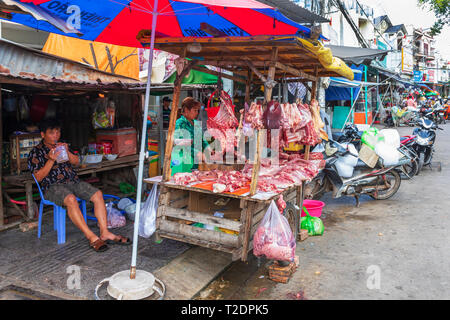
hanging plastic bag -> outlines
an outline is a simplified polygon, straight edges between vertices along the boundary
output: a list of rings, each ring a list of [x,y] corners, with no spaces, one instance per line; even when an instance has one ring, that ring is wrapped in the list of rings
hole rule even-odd
[[[301,218],[301,229],[303,229],[308,230],[308,234],[311,236],[316,236],[323,235],[324,231],[324,225],[321,219],[317,217],[311,217],[309,213],[305,206],[303,209],[306,214],[306,216]]]
[[[274,201],[272,201],[264,217],[254,235],[253,240],[253,252],[255,256],[260,256],[265,255],[267,259],[270,259],[282,261],[294,261],[295,255],[296,243],[294,235],[286,218],[280,214],[277,206]]]
[[[113,128],[115,120],[115,106],[113,101],[103,98],[97,100],[94,104],[94,111],[92,117],[92,124],[94,129],[98,129]]]
[[[19,100],[19,112],[20,120],[28,120],[30,116],[30,109],[28,105],[27,101],[24,96],[21,96]]]
[[[154,184],[152,189],[145,203],[143,208],[140,213],[139,227],[138,232],[139,236],[146,238],[148,238],[155,232],[156,228],[156,217],[158,206],[158,202],[159,194],[157,184]]]
[[[122,227],[126,225],[126,220],[125,216],[122,215],[120,211],[114,208],[112,202],[110,202],[106,204],[107,214],[107,227],[110,228],[115,228]]]

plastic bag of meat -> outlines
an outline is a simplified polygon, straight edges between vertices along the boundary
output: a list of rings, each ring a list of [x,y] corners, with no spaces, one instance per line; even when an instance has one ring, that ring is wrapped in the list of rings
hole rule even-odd
[[[120,213],[120,211],[114,208],[112,203],[111,202],[107,204],[106,203],[107,213],[107,227],[110,228],[115,228],[122,227],[126,225],[126,220],[125,216]]]
[[[296,242],[292,231],[286,218],[281,215],[276,204],[272,201],[264,217],[254,235],[253,240],[253,252],[255,256],[261,256],[265,255],[267,259],[270,259],[282,261],[294,261],[295,256]]]

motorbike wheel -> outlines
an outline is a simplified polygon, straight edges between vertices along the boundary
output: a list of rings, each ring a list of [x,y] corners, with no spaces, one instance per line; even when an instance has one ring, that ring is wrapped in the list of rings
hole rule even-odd
[[[404,170],[406,171],[407,175],[401,175],[402,177],[402,179],[409,180],[413,178],[414,176],[418,174],[418,164],[417,160],[413,160],[411,164],[409,164],[403,165]]]
[[[398,190],[401,184],[401,179],[400,174],[395,170],[393,170],[388,172],[384,175],[391,183],[391,185],[389,189],[376,192],[370,195],[373,199],[378,200],[386,200],[392,197]]]
[[[320,200],[326,192],[327,183],[326,178],[327,180],[326,176],[321,182],[319,177],[316,177],[309,183],[305,186],[305,199],[316,200]]]

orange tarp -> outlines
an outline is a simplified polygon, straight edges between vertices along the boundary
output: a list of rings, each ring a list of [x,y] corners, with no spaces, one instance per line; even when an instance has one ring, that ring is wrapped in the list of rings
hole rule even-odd
[[[115,66],[115,74],[130,77],[135,79],[139,79],[139,70],[138,49],[136,48],[113,45],[97,42],[93,42],[55,34],[51,33],[44,46],[43,51],[52,54],[76,61],[84,63],[88,62],[91,66],[95,68],[94,58],[91,52],[90,43],[92,43],[95,52],[98,68],[103,71],[110,72],[109,62],[106,49],[104,48],[107,46],[111,54],[113,63]],[[126,57],[127,58],[117,64],[117,62]],[[84,57],[86,61],[82,61]]]

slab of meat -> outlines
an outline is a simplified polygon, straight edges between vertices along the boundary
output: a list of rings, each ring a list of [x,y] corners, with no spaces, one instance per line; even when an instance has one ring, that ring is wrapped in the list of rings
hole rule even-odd
[[[266,111],[264,114],[264,119],[266,123],[266,129],[280,129],[281,125],[281,120],[283,115],[282,113],[282,109],[281,105],[277,102],[276,101],[272,101],[268,103]]]
[[[233,151],[236,143],[234,132],[227,137],[227,130],[234,130],[238,127],[239,123],[234,113],[234,107],[232,104],[232,102],[224,91],[222,91],[220,97],[220,101],[221,101],[219,110],[216,116],[212,118],[208,118],[207,123],[207,127],[209,132],[214,138],[220,142],[222,152],[226,152],[224,151],[231,148]]]
[[[252,102],[248,110],[245,114],[244,119],[244,123],[250,124],[253,129],[262,129],[264,128],[263,117],[263,109],[261,104],[258,104],[254,102]]]
[[[192,173],[177,173],[172,177],[172,181],[176,184],[181,185],[187,185],[194,182],[198,181],[196,175]]]
[[[328,140],[328,136],[326,132],[324,130],[325,125],[322,120],[320,114],[320,107],[318,101],[314,98],[311,102],[310,108],[313,121],[314,125],[315,128],[317,133],[321,139]]]

